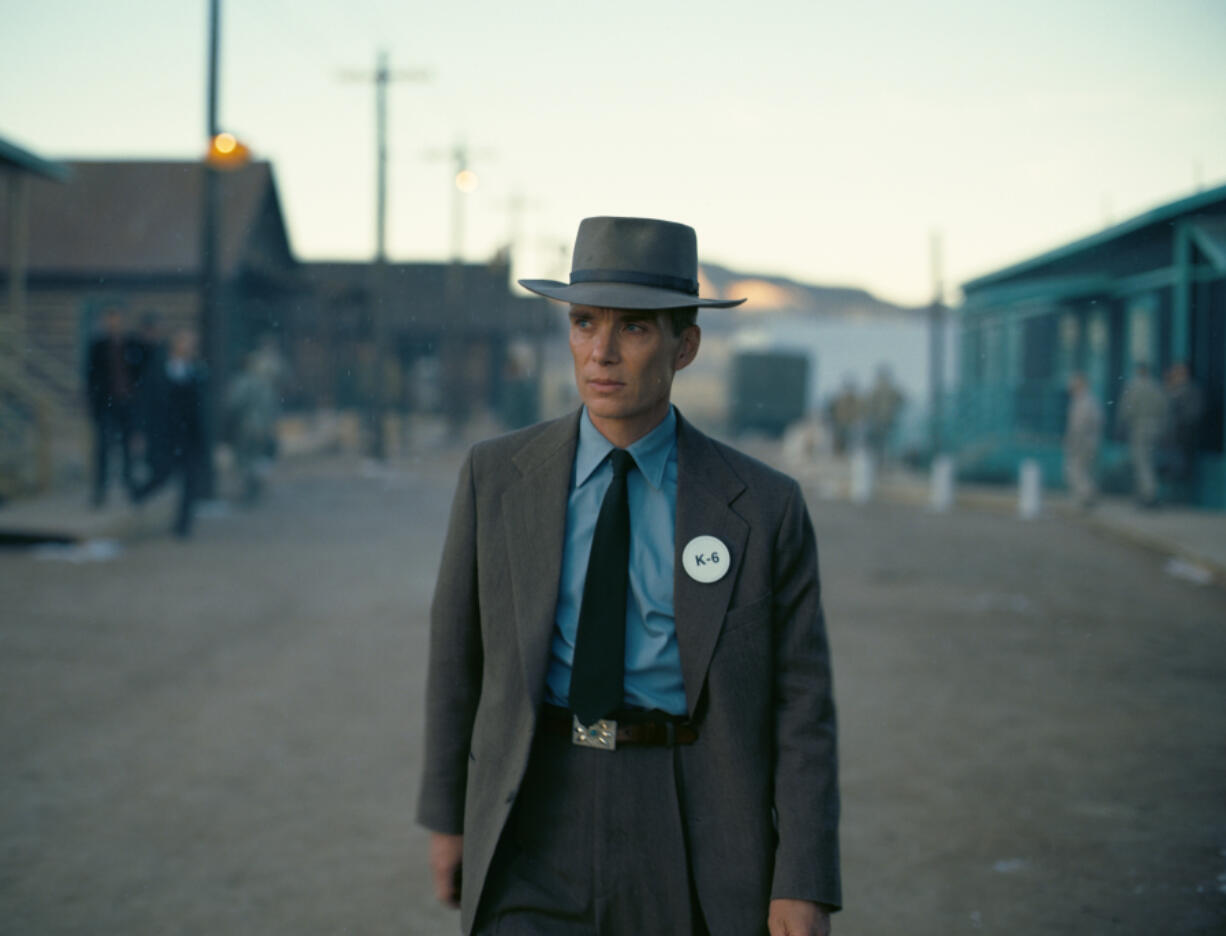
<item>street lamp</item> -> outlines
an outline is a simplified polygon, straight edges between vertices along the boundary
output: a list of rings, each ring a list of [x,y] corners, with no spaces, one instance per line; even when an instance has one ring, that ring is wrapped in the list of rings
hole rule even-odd
[[[241,168],[249,163],[251,159],[250,149],[229,132],[220,132],[211,137],[205,157],[206,164],[211,168],[222,170],[233,170]]]
[[[225,360],[226,341],[224,313],[219,309],[218,296],[221,278],[219,245],[221,204],[219,173],[239,170],[251,161],[250,149],[232,134],[212,130],[204,157],[200,329],[201,344],[210,379],[206,393],[204,423],[206,455],[202,464],[201,495],[206,500],[216,496],[216,481],[211,453],[219,421],[221,387],[226,377]]]

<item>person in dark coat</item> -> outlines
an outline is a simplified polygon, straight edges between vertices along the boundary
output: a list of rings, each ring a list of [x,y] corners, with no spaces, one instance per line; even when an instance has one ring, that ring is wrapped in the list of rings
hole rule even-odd
[[[180,480],[181,494],[174,529],[175,534],[183,538],[190,534],[195,500],[198,496],[202,461],[206,454],[204,450],[203,416],[206,376],[203,366],[197,359],[197,338],[194,331],[184,329],[175,334],[163,374],[159,375],[160,390],[155,391],[161,396],[161,425],[155,428],[161,435],[165,456],[150,478],[133,492],[133,500],[140,504],[177,474]]]
[[[136,341],[124,332],[123,314],[118,307],[108,307],[102,315],[102,334],[90,343],[85,380],[89,411],[94,431],[94,465],[91,501],[94,507],[100,507],[106,500],[110,449],[117,445],[120,451],[122,480],[129,493],[134,486],[132,456],[133,415],[135,371],[139,355]]]
[[[136,441],[135,447],[143,465],[143,479],[147,479],[156,473],[166,458],[162,428],[165,422],[164,405],[164,379],[167,355],[167,348],[157,312],[148,311],[141,317],[140,328],[134,337],[135,355],[133,402],[133,431]]]

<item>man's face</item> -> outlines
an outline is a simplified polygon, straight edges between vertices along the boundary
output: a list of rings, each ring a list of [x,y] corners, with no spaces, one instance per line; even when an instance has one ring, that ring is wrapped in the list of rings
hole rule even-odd
[[[609,420],[628,420],[662,418],[666,411],[674,374],[694,360],[701,335],[697,326],[687,328],[681,336],[674,335],[668,313],[611,309],[571,305],[569,339],[574,362],[576,383],[581,398],[594,418]]]

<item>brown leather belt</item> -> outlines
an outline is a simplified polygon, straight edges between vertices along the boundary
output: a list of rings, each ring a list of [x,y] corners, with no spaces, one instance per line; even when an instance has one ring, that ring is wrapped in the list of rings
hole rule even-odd
[[[550,734],[571,738],[574,743],[611,750],[622,745],[655,746],[668,747],[693,744],[698,739],[698,728],[690,721],[673,719],[662,713],[657,718],[646,712],[628,712],[614,713],[620,717],[601,721],[590,729],[581,728],[569,710],[546,704],[542,710],[541,727]],[[576,738],[577,733],[596,735],[599,726],[612,729],[607,734],[615,737],[615,743],[591,744]]]

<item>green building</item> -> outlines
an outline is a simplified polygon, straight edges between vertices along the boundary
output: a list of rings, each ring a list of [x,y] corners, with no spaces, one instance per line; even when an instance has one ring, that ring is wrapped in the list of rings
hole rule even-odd
[[[1226,508],[1226,454],[1223,449],[1226,414],[1226,185],[1165,205],[1058,248],[965,283],[960,318],[960,384],[949,413],[952,437],[958,440],[960,475],[975,478],[1012,478],[1022,457],[1038,458],[1047,484],[1061,484],[1061,438],[1064,430],[1068,379],[1074,372],[1083,371],[1104,408],[1106,435],[1099,476],[1106,490],[1129,491],[1130,472],[1116,411],[1124,386],[1137,362],[1147,363],[1159,377],[1174,363],[1186,362],[1205,399],[1198,469],[1192,499],[1201,506]]]

